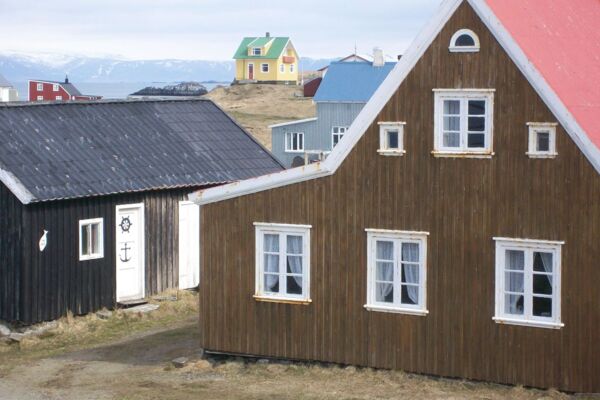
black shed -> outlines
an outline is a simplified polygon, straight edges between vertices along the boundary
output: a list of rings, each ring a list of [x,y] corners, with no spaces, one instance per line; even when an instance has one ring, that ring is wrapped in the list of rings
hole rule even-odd
[[[30,323],[59,318],[67,313],[84,314],[104,307],[113,308],[117,303],[140,299],[169,288],[186,288],[198,285],[199,269],[199,207],[187,201],[187,195],[197,189],[262,175],[284,169],[273,156],[212,101],[204,99],[182,100],[134,100],[42,104],[28,103],[0,105],[0,319]]]

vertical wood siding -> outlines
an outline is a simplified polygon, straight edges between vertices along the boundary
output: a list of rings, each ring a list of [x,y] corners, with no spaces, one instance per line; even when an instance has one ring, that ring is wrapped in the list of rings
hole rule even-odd
[[[202,346],[209,350],[393,368],[422,373],[587,392],[600,391],[600,299],[598,288],[600,280],[600,177],[560,125],[557,131],[558,158],[549,160],[527,158],[527,121],[553,122],[557,121],[469,6],[463,3],[335,174],[331,176],[202,206],[200,320]],[[555,330],[494,323],[495,236],[566,241],[562,250],[562,329]],[[363,306],[366,301],[366,228],[429,231],[427,301],[429,313],[426,317],[366,311]],[[254,221],[311,225],[311,305],[295,305],[254,301]],[[494,155],[492,159],[433,158],[433,88],[495,88],[494,133]],[[407,122],[405,133],[405,157],[378,157],[378,120]],[[473,29],[482,43],[480,53],[448,53],[451,35],[460,28]]]
[[[0,184],[0,319],[11,320],[15,318],[18,313],[19,297],[19,287],[18,283],[20,279],[21,269],[18,267],[21,263],[21,245],[22,229],[21,220],[23,207],[19,200],[2,184]]]
[[[115,206],[125,204],[144,203],[145,221],[145,275],[146,295],[152,295],[169,288],[178,287],[178,202],[187,198],[188,190],[158,191],[49,202],[18,207],[5,202],[5,187],[0,193],[3,211],[7,207],[22,211],[22,218],[13,210],[9,222],[1,222],[1,236],[12,231],[14,235],[22,235],[22,252],[2,266],[1,284],[13,285],[19,295],[17,302],[14,295],[1,303],[2,319],[18,320],[28,324],[58,318],[70,311],[77,315],[95,311],[104,307],[114,308],[116,295]],[[104,218],[104,257],[99,259],[79,261],[78,245],[79,237],[79,219]],[[38,244],[44,229],[48,231],[47,247],[43,252],[39,251]],[[9,273],[5,274],[5,265]],[[4,298],[4,291],[0,298]]]

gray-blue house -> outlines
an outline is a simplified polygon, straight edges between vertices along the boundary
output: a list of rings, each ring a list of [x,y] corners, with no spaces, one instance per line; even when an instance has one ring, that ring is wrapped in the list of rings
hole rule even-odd
[[[327,155],[343,136],[348,128],[364,106],[395,65],[395,62],[338,61],[330,65],[314,98],[316,105],[316,117],[312,118],[271,125],[272,133],[272,153],[287,167],[303,165],[307,161],[313,161],[322,158]]]

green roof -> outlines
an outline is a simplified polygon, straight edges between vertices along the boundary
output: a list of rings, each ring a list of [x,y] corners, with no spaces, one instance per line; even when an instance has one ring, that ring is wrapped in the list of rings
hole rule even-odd
[[[280,56],[289,40],[289,37],[245,37],[236,51],[233,58],[236,59],[276,59]],[[267,54],[259,56],[248,55],[248,50],[250,44],[250,47],[262,47],[272,40],[273,41]]]

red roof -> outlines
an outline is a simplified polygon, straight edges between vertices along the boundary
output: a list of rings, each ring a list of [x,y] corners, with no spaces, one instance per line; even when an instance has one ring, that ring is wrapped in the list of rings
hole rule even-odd
[[[594,144],[600,150],[600,0],[485,0],[489,6],[529,59],[565,105]]]

